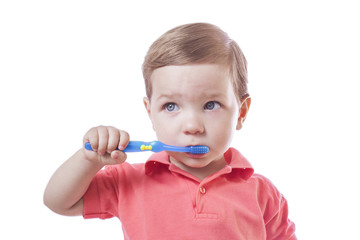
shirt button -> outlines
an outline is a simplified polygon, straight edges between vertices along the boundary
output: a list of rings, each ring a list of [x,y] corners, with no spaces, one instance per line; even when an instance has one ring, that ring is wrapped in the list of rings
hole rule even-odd
[[[201,192],[199,193],[205,194],[206,190],[204,187],[200,187],[199,191]]]

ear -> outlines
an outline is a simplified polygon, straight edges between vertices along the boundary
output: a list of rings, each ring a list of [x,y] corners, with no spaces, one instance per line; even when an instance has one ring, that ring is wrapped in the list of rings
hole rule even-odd
[[[242,100],[241,105],[239,109],[239,113],[238,120],[236,128],[236,130],[240,130],[241,129],[243,124],[245,120],[251,104],[251,97],[248,97],[244,100]]]
[[[146,97],[144,97],[143,100],[144,105],[150,119],[152,122],[151,111],[151,104],[150,99],[149,99]],[[153,129],[155,130],[154,126],[153,124]]]
[[[146,97],[144,97],[143,100],[144,105],[149,117],[150,117],[151,120],[151,105],[150,100]]]

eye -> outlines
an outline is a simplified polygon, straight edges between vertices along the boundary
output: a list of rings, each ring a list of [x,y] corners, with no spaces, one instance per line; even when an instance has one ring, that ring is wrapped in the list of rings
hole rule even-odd
[[[219,103],[215,101],[210,101],[206,103],[204,107],[205,110],[215,110],[219,108],[220,108],[220,103]]]
[[[169,112],[177,111],[179,108],[175,103],[167,103],[164,105],[164,109]]]

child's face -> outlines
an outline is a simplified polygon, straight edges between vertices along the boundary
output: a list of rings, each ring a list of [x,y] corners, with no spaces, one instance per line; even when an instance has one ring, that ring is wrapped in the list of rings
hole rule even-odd
[[[214,161],[223,160],[223,154],[229,148],[234,131],[241,128],[242,119],[246,114],[247,109],[242,108],[236,98],[228,72],[226,68],[220,65],[212,64],[201,64],[197,65],[169,66],[156,69],[152,75],[152,87],[153,91],[150,101],[145,97],[144,102],[159,140],[166,144],[179,146],[200,145],[206,145],[211,149],[206,155],[193,155],[186,153],[181,153],[169,152],[170,156],[170,161],[175,162],[188,168],[201,168],[206,167]]]

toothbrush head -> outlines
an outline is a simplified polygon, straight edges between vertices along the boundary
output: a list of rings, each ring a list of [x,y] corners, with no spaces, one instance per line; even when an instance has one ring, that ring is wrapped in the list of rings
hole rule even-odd
[[[209,147],[201,145],[197,145],[195,146],[191,146],[187,147],[189,148],[189,153],[194,154],[204,154],[209,152]]]

